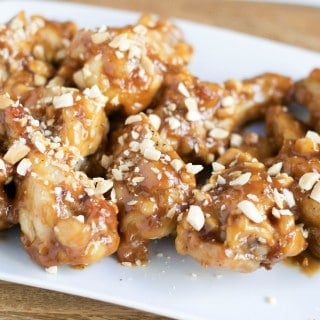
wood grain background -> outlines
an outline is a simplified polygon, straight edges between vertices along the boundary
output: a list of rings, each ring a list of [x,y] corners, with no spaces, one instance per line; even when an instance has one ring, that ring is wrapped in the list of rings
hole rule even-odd
[[[161,0],[157,1],[143,0],[75,0],[71,2],[93,4],[146,12],[158,13],[164,16],[173,16],[210,24],[264,37],[314,50],[320,51],[320,9],[301,6],[258,3],[235,1],[189,0]],[[166,318],[123,307],[45,290],[8,283],[0,281],[0,320],[96,320],[100,319],[117,320],[136,320],[140,319],[151,320],[162,320]]]

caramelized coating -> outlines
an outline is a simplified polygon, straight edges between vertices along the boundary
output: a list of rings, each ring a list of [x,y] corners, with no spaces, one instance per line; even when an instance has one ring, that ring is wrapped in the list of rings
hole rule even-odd
[[[22,232],[22,242],[25,248],[32,258],[42,266],[53,266],[62,264],[77,265],[87,265],[100,260],[116,251],[119,241],[117,230],[117,208],[112,202],[105,199],[102,194],[97,193],[97,186],[82,172],[70,170],[69,166],[54,158],[49,157],[36,151],[30,153],[27,159],[31,162],[31,169],[22,180],[19,186],[16,199],[16,205],[19,215],[19,220]]]
[[[191,255],[204,266],[210,266],[244,272],[255,271],[260,265],[270,269],[272,264],[287,257],[296,255],[306,248],[306,244],[301,227],[296,225],[294,213],[295,205],[292,201],[292,194],[289,189],[294,180],[290,176],[268,171],[266,167],[248,154],[242,153],[235,149],[230,149],[213,165],[214,171],[208,185],[204,186],[202,191],[196,190],[190,207],[185,211],[177,229],[176,248],[179,253]]]
[[[223,154],[233,137],[232,132],[237,128],[250,121],[261,117],[268,106],[282,101],[287,95],[292,85],[291,79],[275,74],[265,74],[249,80],[240,81],[230,80],[221,85],[205,82],[201,82],[187,71],[166,75],[164,91],[156,108],[150,111],[158,115],[162,120],[160,128],[160,136],[171,144],[181,157],[186,161],[201,161],[209,164],[217,154]]]
[[[266,128],[266,134],[271,146],[273,147],[275,153],[279,152],[285,140],[296,140],[304,136],[307,130],[307,126],[297,119],[291,114],[289,113],[287,108],[282,106],[273,106],[269,108],[265,118]]]
[[[187,207],[191,191],[195,186],[194,173],[200,168],[190,165],[185,165],[175,151],[161,139],[152,123],[144,114],[141,113],[127,118],[125,127],[116,133],[115,137],[116,141],[113,145],[113,160],[108,174],[113,177],[115,195],[119,209],[120,232],[121,240],[118,252],[118,257],[121,262],[128,262],[136,264],[145,263],[148,258],[148,252],[147,245],[150,239],[157,239],[167,236],[175,230],[177,216]]]
[[[295,118],[293,114],[289,113],[287,107],[277,105],[268,107],[268,111],[265,115],[265,126],[266,136],[261,136],[254,132],[245,133],[241,135],[233,134],[230,143],[231,147],[238,147],[241,151],[246,152],[266,164],[271,164],[275,161],[274,158],[278,153],[286,140],[295,140],[304,136],[307,130],[307,126],[302,122]]]
[[[51,134],[58,137],[60,142],[64,144],[76,147],[83,157],[93,154],[105,140],[109,125],[104,109],[105,98],[97,87],[87,89],[82,92],[76,89],[57,86],[51,86],[34,89],[24,102],[25,107],[31,111],[32,115],[41,120],[41,124],[46,126],[48,136]]]
[[[70,22],[62,23],[47,20],[39,16],[32,16],[29,20],[22,11],[4,26],[0,29],[0,87],[3,92],[9,93],[12,98],[16,99],[23,96],[35,87],[45,85],[54,74],[56,68],[66,56],[66,51],[76,30],[75,24]]]
[[[320,259],[320,241],[319,237],[320,227],[320,171],[320,136],[314,132],[308,131],[306,137],[299,139],[286,141],[278,157],[277,161],[283,161],[283,171],[292,176],[295,181],[293,189],[300,215],[300,221],[305,224],[309,233],[308,241],[310,250]]]
[[[62,264],[77,265],[86,265],[100,260],[116,251],[119,243],[119,238],[117,230],[117,207],[102,195],[112,187],[112,182],[100,178],[91,180],[82,172],[75,170],[82,158],[78,149],[72,146],[62,146],[58,141],[55,136],[45,137],[36,120],[32,118],[22,106],[7,107],[7,113],[17,114],[18,109],[20,112],[16,122],[20,124],[20,130],[24,130],[24,135],[17,140],[13,141],[4,157],[6,161],[16,166],[16,173],[15,180],[17,193],[13,203],[14,209],[18,214],[22,233],[21,237],[24,247],[33,259],[42,266],[54,266]]]
[[[310,113],[309,121],[311,125],[315,130],[315,131],[320,132],[320,69],[314,69],[308,76],[308,77],[296,83],[294,87],[293,100],[304,106],[306,106]]]
[[[69,55],[73,61],[67,61],[66,74],[75,67],[73,79],[77,86],[83,89],[97,85],[108,99],[106,109],[108,113],[116,108],[121,107],[124,113],[128,115],[138,113],[149,105],[162,84],[164,74],[168,68],[182,66],[189,62],[192,50],[190,46],[186,44],[179,29],[168,21],[162,20],[155,20],[149,16],[143,16],[136,25],[131,25],[120,28],[102,28],[95,30],[82,30],[78,32],[71,44]]]
[[[259,135],[254,132],[249,132],[242,135],[234,134],[230,142],[231,147],[236,147],[243,152],[248,153],[253,157],[257,159],[263,163],[269,159],[269,158],[274,156],[274,151],[273,147],[265,136]],[[235,143],[232,141],[235,140]]]

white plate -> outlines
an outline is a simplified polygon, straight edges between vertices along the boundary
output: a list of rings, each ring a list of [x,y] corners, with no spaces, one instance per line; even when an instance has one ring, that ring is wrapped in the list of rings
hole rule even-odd
[[[318,292],[320,285],[320,274],[310,278],[296,270],[282,265],[276,265],[272,271],[260,270],[251,274],[242,274],[211,269],[204,269],[191,259],[177,255],[174,251],[173,240],[167,240],[152,244],[151,253],[151,262],[148,266],[139,268],[127,268],[122,266],[112,257],[81,271],[77,271],[67,267],[60,267],[57,275],[50,275],[31,261],[20,245],[17,232],[11,231],[5,241],[0,241],[0,279],[59,291],[123,305],[181,319],[289,319],[320,319],[320,303]],[[255,75],[265,71],[275,71],[297,78],[304,77],[314,66],[320,66],[320,55],[315,53],[211,27],[183,21],[177,21],[184,31],[187,38],[195,46],[195,57],[192,64],[192,70],[203,79],[219,81],[232,77],[240,78]],[[64,3],[42,2],[10,2],[0,2],[0,20],[5,21],[18,11],[24,9],[30,13],[39,13],[51,18],[62,20],[67,19],[76,20],[81,26],[92,27],[102,25],[120,25],[134,21],[138,15],[129,12]],[[265,302],[267,296],[273,296],[277,301],[276,305]],[[163,253],[162,257],[156,253]]]

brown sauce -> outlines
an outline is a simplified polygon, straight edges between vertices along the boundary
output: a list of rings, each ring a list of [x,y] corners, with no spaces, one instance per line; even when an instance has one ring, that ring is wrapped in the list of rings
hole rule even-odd
[[[308,276],[314,276],[315,274],[320,272],[320,259],[315,257],[307,250],[295,257],[287,258],[284,262],[284,264],[290,266],[299,268],[301,272]]]
[[[78,270],[84,270],[86,267],[86,265],[73,265],[69,267],[73,268],[71,269]]]

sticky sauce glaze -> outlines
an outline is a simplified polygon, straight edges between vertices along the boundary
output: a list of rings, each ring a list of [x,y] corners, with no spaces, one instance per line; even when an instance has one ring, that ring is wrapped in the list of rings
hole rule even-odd
[[[316,258],[311,254],[309,250],[306,250],[297,256],[289,258],[287,258],[284,262],[285,265],[294,267],[299,269],[301,272],[310,277],[320,272],[320,259]]]

